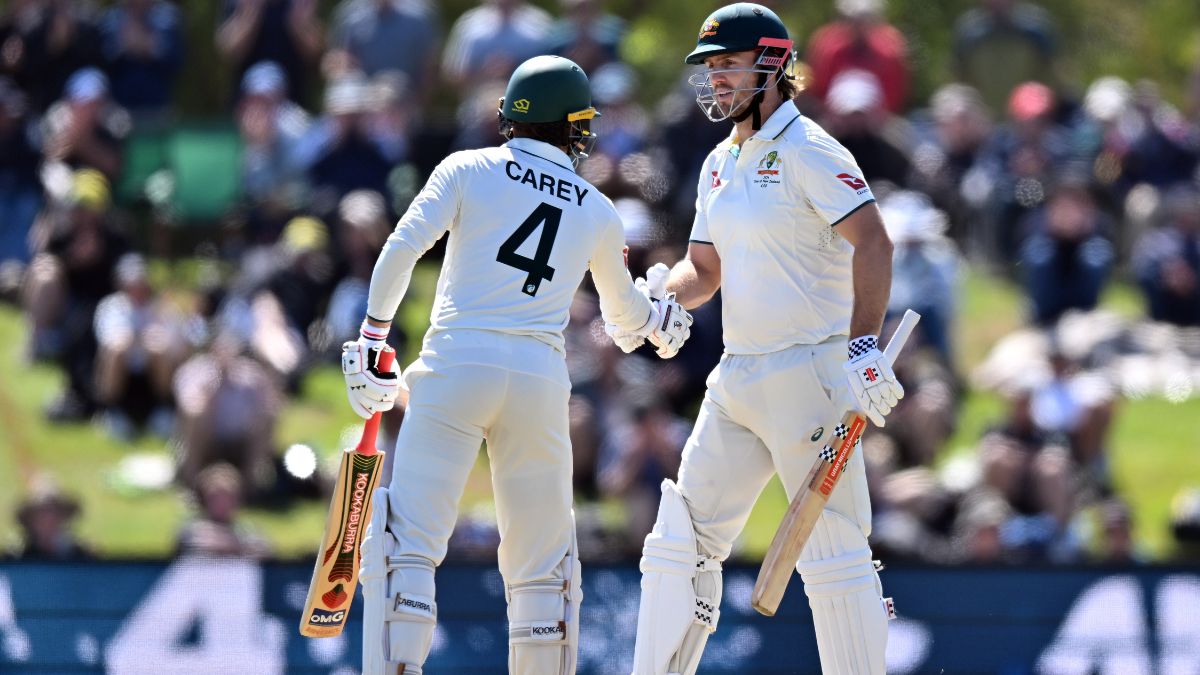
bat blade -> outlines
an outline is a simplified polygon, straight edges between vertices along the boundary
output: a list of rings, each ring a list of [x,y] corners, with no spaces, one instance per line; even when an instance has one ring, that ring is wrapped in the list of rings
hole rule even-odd
[[[845,467],[866,426],[866,418],[853,411],[844,415],[838,428],[847,430],[845,437],[840,437],[833,446],[826,445],[822,451],[828,458],[823,457],[814,463],[801,489],[792,500],[765,556],[751,596],[751,603],[754,609],[765,616],[774,616],[804,547]]]
[[[333,495],[299,627],[300,634],[309,637],[335,637],[343,631],[355,593],[359,571],[361,539],[371,515],[372,497],[380,476],[384,455],[376,450],[375,441],[380,421],[380,413],[376,413],[365,425],[362,437],[357,447],[343,450]],[[385,351],[380,358],[382,368],[390,368],[395,352]]]
[[[853,452],[867,426],[867,419],[858,411],[847,411],[834,431],[836,442],[824,446],[799,491],[795,494],[764,558],[751,597],[753,609],[766,616],[774,616],[805,545],[814,527],[846,467]],[[915,312],[907,310],[884,352],[889,362],[893,362],[921,316]]]

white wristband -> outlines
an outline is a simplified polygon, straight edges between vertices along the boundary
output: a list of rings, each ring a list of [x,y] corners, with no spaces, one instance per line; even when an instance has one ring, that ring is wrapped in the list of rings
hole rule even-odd
[[[365,343],[370,347],[381,347],[385,346],[390,328],[383,328],[370,324],[365,318],[360,327],[360,333]]]

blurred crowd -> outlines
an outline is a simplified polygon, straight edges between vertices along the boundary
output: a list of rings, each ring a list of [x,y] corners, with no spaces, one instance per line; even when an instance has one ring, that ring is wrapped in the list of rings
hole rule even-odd
[[[65,389],[44,411],[56,423],[92,421],[122,441],[151,433],[170,440],[178,484],[195,495],[196,517],[180,529],[178,549],[263,555],[262,540],[236,526],[239,505],[286,494],[277,426],[288,399],[303,395],[304,375],[357,333],[373,263],[382,243],[432,167],[449,151],[498,144],[495,105],[515,64],[544,52],[571,57],[591,76],[602,140],[579,171],[615,202],[625,224],[631,271],[682,257],[692,220],[697,171],[728,127],[707,122],[685,84],[650,97],[622,55],[628,25],[597,0],[559,0],[552,13],[522,0],[486,0],[458,17],[447,16],[436,0],[342,0],[326,17],[314,0],[223,0],[211,39],[231,82],[224,119],[192,125],[173,108],[186,49],[183,10],[170,0],[118,0],[100,9],[85,0],[10,0],[0,12],[0,299],[21,307],[28,325],[27,357],[62,368]],[[1054,17],[1033,3],[981,0],[953,24],[951,78],[925,99],[914,94],[912,49],[882,0],[832,0],[833,20],[797,37],[806,89],[795,102],[855,154],[878,199],[895,246],[892,314],[911,308],[923,314],[916,338],[895,367],[909,395],[865,445],[876,520],[873,541],[885,559],[984,563],[1142,560],[1131,536],[1134,516],[1114,485],[1109,454],[1113,420],[1127,394],[1191,397],[1192,385],[1170,374],[1200,370],[1200,69],[1177,107],[1160,96],[1158,83],[1106,76],[1087,83],[1067,79]],[[581,544],[587,557],[635,555],[653,522],[659,481],[674,474],[707,376],[721,354],[719,297],[697,311],[691,340],[674,361],[620,354],[605,336],[595,293],[586,284],[577,294],[566,333]],[[1024,290],[1026,326],[1006,343],[1008,351],[966,374],[957,342],[960,294],[968,265]],[[79,505],[58,493],[33,488],[18,517],[28,537],[26,555],[84,554],[87,548],[41,532],[68,526]],[[968,385],[1000,391],[1008,405],[970,452],[935,464],[959,424],[960,403]],[[1133,281],[1144,295],[1145,318],[1091,329],[1100,295],[1115,277]],[[466,514],[450,552],[494,551],[494,532]],[[1200,500],[1181,494],[1176,536],[1182,542],[1200,539]],[[186,289],[154,282],[163,264],[187,277]],[[398,349],[421,336],[392,331]],[[663,45],[664,53],[683,55],[691,45]]]

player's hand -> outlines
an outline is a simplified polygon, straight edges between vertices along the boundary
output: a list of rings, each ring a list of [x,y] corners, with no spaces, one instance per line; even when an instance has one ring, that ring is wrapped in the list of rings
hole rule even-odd
[[[624,353],[631,353],[643,345],[648,334],[654,324],[657,314],[647,321],[646,327],[637,331],[623,330],[614,324],[605,322],[605,332]],[[635,287],[648,299],[652,299],[651,290],[646,279],[640,277],[635,280]]]
[[[617,325],[605,322],[605,332],[622,351],[627,354],[632,352],[644,344],[646,337],[637,333],[620,329]]]
[[[675,301],[675,295],[671,292],[662,300],[657,299],[651,300],[657,311],[657,318],[653,331],[649,334],[648,339],[657,349],[657,353],[660,358],[666,359],[673,358],[690,336],[690,327],[693,322],[693,318],[680,304]]]
[[[379,369],[379,356],[385,351],[393,351],[383,340],[373,339],[360,335],[359,340],[344,342],[342,353],[342,368],[351,408],[362,418],[370,419],[374,413],[392,409],[403,383],[395,370],[395,363],[386,371]]]
[[[904,389],[896,378],[890,362],[878,348],[878,337],[867,335],[851,340],[848,347],[849,357],[844,367],[851,389],[859,408],[877,427],[885,426],[885,417],[904,395]]]

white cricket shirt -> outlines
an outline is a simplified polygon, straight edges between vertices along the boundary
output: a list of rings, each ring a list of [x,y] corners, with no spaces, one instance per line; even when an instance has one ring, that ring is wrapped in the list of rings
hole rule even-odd
[[[815,344],[837,334],[848,334],[853,298],[851,263],[853,247],[835,232],[838,222],[875,200],[851,154],[813,121],[802,116],[791,102],[779,106],[756,134],[737,147],[733,136],[719,144],[709,155],[700,174],[696,214],[690,240],[713,245],[721,260],[722,317],[725,351],[734,354],[760,354],[778,351],[797,344]]]
[[[422,358],[429,350],[442,352],[461,344],[472,362],[514,367],[533,356],[527,353],[501,354],[515,343],[496,339],[493,351],[482,347],[488,334],[531,336],[554,349],[560,362],[564,346],[562,332],[569,320],[568,310],[575,292],[590,267],[605,319],[629,331],[644,327],[653,310],[648,299],[636,289],[626,267],[623,225],[611,201],[575,172],[565,152],[545,143],[519,137],[499,147],[453,153],[439,164],[386,241],[373,272],[368,299],[368,314],[376,319],[391,320],[408,286],[414,264],[446,231],[449,236]],[[441,336],[460,332],[457,340]]]

